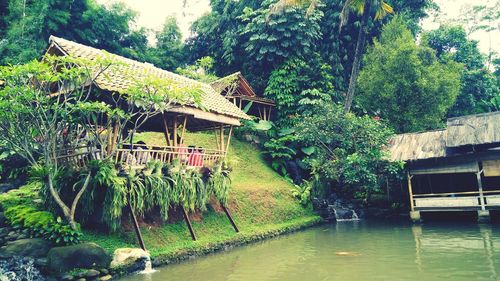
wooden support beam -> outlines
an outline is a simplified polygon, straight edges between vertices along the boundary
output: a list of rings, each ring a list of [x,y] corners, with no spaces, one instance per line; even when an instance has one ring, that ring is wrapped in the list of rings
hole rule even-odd
[[[180,208],[181,207],[185,221],[187,225],[193,241],[197,241],[196,236],[192,227],[192,225],[188,215],[183,206],[181,204]]]
[[[271,114],[272,106],[269,106],[268,114],[267,121],[270,121],[271,119]]]
[[[411,211],[414,211],[414,204],[412,188],[412,184],[411,180],[413,176],[412,174],[411,176],[409,172],[407,172],[408,189],[410,200],[410,205]]]
[[[146,251],[145,243],[144,242],[137,219],[134,212],[130,202],[130,198],[131,197],[127,196],[127,204],[132,220],[132,221],[135,231],[140,247],[145,251]]]
[[[230,222],[236,232],[239,233],[239,230],[232,217],[230,214],[229,210],[223,205],[225,204],[220,203],[221,206]]]
[[[481,175],[483,172],[483,170],[480,170],[480,171],[476,173],[477,182],[478,186],[479,194],[480,204],[481,210],[485,211],[485,200],[483,192],[482,182]]]
[[[258,104],[257,106],[259,113],[259,118],[262,120],[264,120],[261,110],[261,108]]]

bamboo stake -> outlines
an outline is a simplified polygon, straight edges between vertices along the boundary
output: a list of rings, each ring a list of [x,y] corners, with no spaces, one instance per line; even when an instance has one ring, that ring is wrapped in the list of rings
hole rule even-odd
[[[177,131],[178,127],[177,129],[178,123],[177,116],[174,117],[173,130],[173,143],[174,149],[177,148]]]
[[[224,130],[223,125],[220,125],[220,140],[221,148],[219,148],[223,151],[225,146],[224,143]]]
[[[187,119],[187,115],[185,115],[184,118],[182,131],[180,140],[180,144],[183,144],[184,143],[184,139],[186,128]]]

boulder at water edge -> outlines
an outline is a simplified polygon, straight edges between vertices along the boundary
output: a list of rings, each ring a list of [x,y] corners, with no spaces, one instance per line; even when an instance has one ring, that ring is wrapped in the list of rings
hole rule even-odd
[[[29,239],[21,239],[9,242],[4,246],[0,248],[0,258],[6,259],[15,256],[43,257],[50,251],[51,243],[41,238],[31,238]]]
[[[115,250],[113,255],[113,259],[111,263],[111,268],[115,268],[125,266],[131,265],[139,260],[147,259],[150,255],[145,251],[139,248],[121,248]]]
[[[109,266],[112,257],[101,247],[94,243],[82,243],[76,245],[60,247],[55,247],[48,252],[48,269],[54,273],[60,273],[69,271],[76,268],[105,268]]]

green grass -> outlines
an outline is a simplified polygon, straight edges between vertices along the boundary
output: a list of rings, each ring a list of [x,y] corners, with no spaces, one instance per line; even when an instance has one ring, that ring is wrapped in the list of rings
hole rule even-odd
[[[165,259],[188,252],[202,252],[219,246],[224,243],[240,243],[255,240],[268,235],[273,235],[282,231],[308,225],[319,221],[319,217],[309,208],[302,207],[297,200],[291,197],[291,185],[268,166],[259,151],[251,145],[233,138],[228,154],[228,159],[233,169],[231,176],[232,182],[232,189],[230,193],[229,208],[241,232],[236,234],[225,215],[219,209],[217,205],[200,215],[196,215],[193,221],[193,225],[198,241],[192,241],[186,225],[182,220],[157,227],[145,226],[141,228],[146,246],[154,258]],[[110,251],[123,247],[137,247],[136,239],[133,231],[122,232],[113,234],[101,234],[85,231],[83,240],[96,242]],[[208,148],[213,148],[215,143],[214,135],[203,133],[194,133],[186,135],[186,145],[194,144]],[[142,133],[137,135],[137,141],[141,140],[148,144],[165,145],[163,135],[159,133]]]

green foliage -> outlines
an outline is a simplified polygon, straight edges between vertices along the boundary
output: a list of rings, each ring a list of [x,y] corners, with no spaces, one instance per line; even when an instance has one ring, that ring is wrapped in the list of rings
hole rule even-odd
[[[340,99],[335,96],[331,82],[333,79],[330,74],[331,68],[324,64],[319,56],[315,55],[313,60],[306,61],[299,59],[291,59],[272,72],[264,94],[276,102],[276,108],[278,112],[278,124],[285,126],[289,126],[293,124],[295,119],[302,113],[311,110],[311,106],[331,102],[333,98],[338,101]]]
[[[292,192],[292,195],[297,199],[298,199],[303,206],[308,206],[311,202],[311,192],[314,186],[313,185],[310,181],[305,181],[300,185],[294,185]]]
[[[459,116],[490,111],[492,109],[485,105],[484,101],[489,101],[496,96],[498,96],[500,90],[495,82],[495,78],[485,65],[485,57],[480,53],[477,41],[468,39],[467,33],[462,26],[454,26],[442,25],[436,30],[425,32],[422,36],[422,42],[435,50],[438,57],[444,61],[451,59],[465,66],[461,71],[462,77],[460,91],[454,104],[450,109],[448,113],[449,117]]]
[[[314,147],[313,151],[302,160],[314,178],[312,183],[319,188],[319,184],[329,185],[329,189],[351,195],[358,191],[372,192],[379,189],[378,176],[386,172],[386,152],[384,148],[393,132],[381,122],[367,116],[358,117],[351,113],[344,115],[340,106],[331,105],[317,107],[314,114],[304,116],[295,127],[297,142],[300,147]]]
[[[41,189],[41,184],[34,182],[0,195],[0,205],[4,212],[5,217],[11,226],[29,230],[30,237],[41,237],[53,242],[57,245],[64,245],[78,243],[81,236],[81,232],[77,230],[72,230],[70,226],[62,221],[59,216],[56,220],[52,212],[44,211],[41,202],[39,193]]]
[[[195,64],[184,67],[185,68],[179,67],[175,70],[179,74],[193,79],[201,82],[208,83],[213,82],[219,78],[213,73],[213,66],[214,62],[213,58],[206,56],[208,57],[203,57],[197,60]]]
[[[227,163],[225,161],[218,164],[213,167],[209,174],[209,177],[207,181],[207,189],[209,190],[209,194],[213,194],[217,200],[218,200],[224,205],[226,205],[228,201],[230,188],[231,186],[231,181],[229,177],[231,170]]]
[[[446,61],[440,62],[436,57],[433,50],[427,47],[416,45],[410,31],[405,27],[404,22],[400,17],[396,17],[384,27],[380,40],[375,40],[373,47],[369,48],[365,57],[364,66],[359,77],[359,86],[360,92],[357,96],[358,105],[388,121],[388,124],[394,128],[396,132],[411,132],[436,128],[440,126],[449,108],[453,105],[460,88],[460,71],[461,65],[452,61]]]
[[[182,35],[176,19],[174,16],[168,16],[161,30],[156,33],[156,48],[149,48],[149,54],[148,59],[157,66],[163,69],[170,70],[174,70],[184,63],[185,58],[184,47],[182,40]]]

